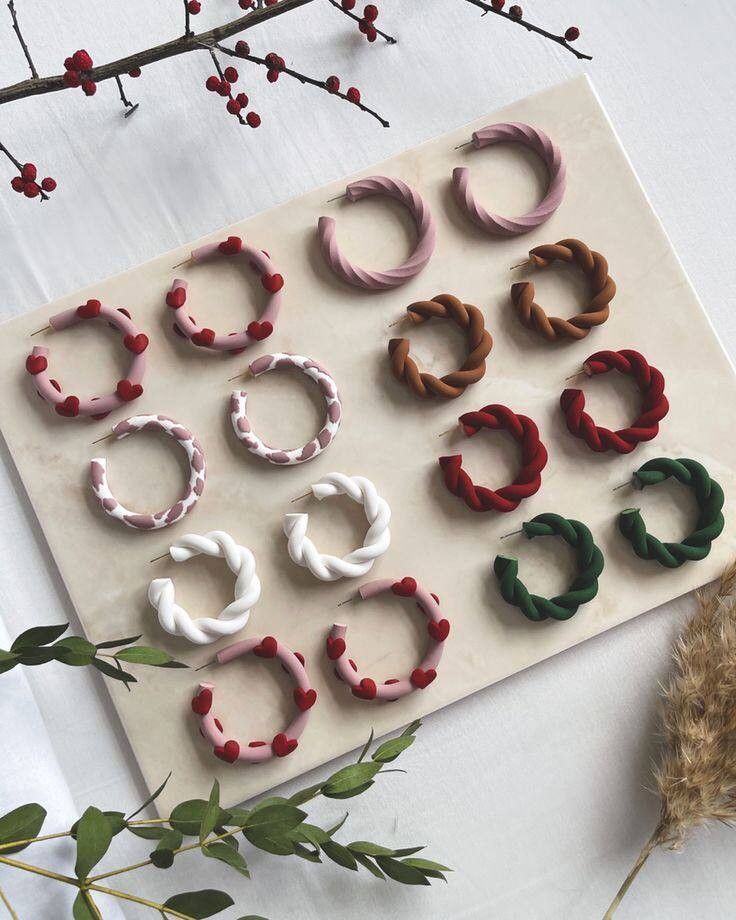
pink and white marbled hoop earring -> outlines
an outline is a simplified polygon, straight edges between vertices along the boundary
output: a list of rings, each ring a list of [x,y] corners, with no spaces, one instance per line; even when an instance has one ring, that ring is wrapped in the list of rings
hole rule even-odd
[[[284,757],[295,750],[309,718],[309,711],[317,701],[317,692],[311,687],[302,656],[291,651],[270,635],[261,639],[251,638],[234,644],[224,649],[217,654],[213,664],[225,664],[241,656],[251,653],[263,658],[277,658],[296,684],[292,696],[299,712],[284,730],[276,734],[270,742],[255,740],[245,745],[227,737],[221,722],[212,712],[213,692],[214,688],[211,683],[200,683],[198,693],[191,701],[192,711],[200,717],[200,733],[212,745],[214,755],[226,762],[262,763],[276,757]]]
[[[336,435],[341,423],[342,409],[336,383],[327,370],[311,358],[287,353],[276,353],[262,356],[251,363],[246,373],[255,378],[264,373],[274,370],[295,368],[301,371],[320,387],[326,403],[326,413],[323,425],[317,435],[303,446],[292,449],[274,448],[264,443],[252,430],[250,422],[246,414],[247,392],[242,390],[233,390],[230,401],[230,416],[234,432],[250,452],[274,464],[283,465],[294,465],[311,460],[327,448]]]
[[[94,493],[104,511],[110,516],[132,528],[142,530],[154,530],[166,527],[179,521],[191,511],[204,490],[206,471],[204,452],[200,444],[190,431],[172,419],[161,415],[140,415],[122,421],[113,427],[111,437],[122,439],[137,431],[150,430],[166,434],[182,446],[187,454],[190,469],[189,480],[180,499],[170,507],[155,513],[140,513],[129,510],[116,500],[110,489],[107,478],[107,461],[104,456],[90,460],[90,477]]]
[[[566,181],[566,169],[560,149],[544,131],[523,123],[499,123],[481,129],[473,133],[471,143],[475,149],[502,142],[518,142],[535,151],[543,161],[549,173],[549,184],[544,198],[534,209],[517,218],[507,218],[488,212],[476,199],[469,186],[469,170],[465,167],[458,167],[453,170],[452,183],[456,198],[460,207],[475,224],[490,234],[504,236],[516,236],[527,232],[539,226],[548,220],[560,205],[564,196]]]
[[[370,271],[354,265],[341,253],[336,241],[335,219],[324,216],[320,217],[318,223],[318,235],[323,255],[330,268],[341,278],[349,284],[372,291],[388,290],[404,284],[420,272],[427,264],[434,250],[436,235],[435,224],[428,206],[419,194],[402,180],[379,176],[374,176],[350,183],[346,188],[345,196],[351,203],[372,195],[383,194],[402,202],[409,210],[416,224],[418,237],[414,251],[408,259],[398,267],[384,271]]]
[[[166,304],[174,310],[174,331],[198,346],[211,348],[216,351],[239,353],[255,342],[261,341],[271,335],[281,306],[284,278],[275,271],[269,255],[264,251],[253,248],[234,235],[221,242],[206,244],[192,251],[189,261],[200,262],[213,255],[220,254],[229,256],[243,253],[254,272],[260,276],[261,284],[270,296],[259,319],[248,324],[245,331],[219,335],[209,328],[199,326],[186,308],[188,286],[186,281],[176,277],[166,297]]]
[[[62,330],[88,319],[102,318],[122,334],[124,347],[133,354],[127,377],[119,381],[114,392],[108,395],[85,398],[64,394],[59,383],[48,375],[49,348],[36,345],[26,360],[25,368],[33,378],[36,391],[42,398],[53,406],[57,414],[64,417],[86,416],[97,420],[103,418],[112,411],[138,398],[143,392],[142,382],[146,365],[145,352],[149,343],[148,337],[137,329],[126,309],[107,307],[94,298],[82,305],[62,312],[51,317],[47,329]]]
[[[390,590],[399,597],[415,598],[419,608],[428,620],[427,627],[430,643],[424,658],[408,678],[400,679],[391,678],[379,684],[371,677],[360,677],[355,662],[348,657],[345,639],[347,626],[335,622],[326,641],[327,656],[335,663],[335,674],[351,688],[352,694],[359,699],[394,701],[418,689],[423,689],[433,682],[437,675],[437,668],[441,658],[445,641],[450,631],[449,621],[442,616],[438,597],[419,585],[415,579],[407,576],[395,582],[390,579],[381,579],[368,583],[360,588],[356,599],[364,600]]]

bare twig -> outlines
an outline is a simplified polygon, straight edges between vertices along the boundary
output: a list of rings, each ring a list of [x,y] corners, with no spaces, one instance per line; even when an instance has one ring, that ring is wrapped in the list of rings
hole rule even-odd
[[[188,0],[183,0],[184,10],[185,23],[184,36],[190,36],[192,32],[190,25],[190,15],[188,3]]]
[[[12,25],[27,61],[33,78],[38,78],[38,74],[26,43],[21,32],[15,8],[14,0],[9,0],[8,7],[12,20]]]
[[[342,13],[358,23],[361,23],[361,17],[348,10],[345,10],[337,0],[329,0],[330,4]],[[384,32],[375,25],[375,23],[371,23],[377,34],[381,36],[388,44],[396,44],[398,39]]]
[[[118,89],[121,101],[125,107],[124,118],[127,118],[135,112],[139,108],[139,103],[133,104],[126,96],[121,78],[116,75],[114,79],[115,79]]]
[[[555,42],[581,60],[592,60],[592,56],[579,51],[569,42],[565,39],[564,35],[558,35],[535,25],[522,17],[517,18],[503,9],[497,10],[483,0],[465,0],[467,2],[483,11],[483,15],[490,13],[501,17],[511,22],[522,26],[529,31]]]
[[[219,77],[221,81],[227,82],[219,62],[212,46],[206,46],[208,49]],[[239,111],[236,116],[238,118],[240,125],[246,125],[247,123],[240,113]],[[228,95],[230,101],[234,99],[231,91]]]

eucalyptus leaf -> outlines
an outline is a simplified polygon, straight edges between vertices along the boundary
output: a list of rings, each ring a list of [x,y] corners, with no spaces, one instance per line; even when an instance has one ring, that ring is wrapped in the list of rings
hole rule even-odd
[[[104,811],[103,814],[108,821],[112,836],[115,836],[127,827],[124,813],[116,811]],[[78,819],[71,827],[69,832],[72,838],[76,840],[77,836],[78,828],[81,819]]]
[[[246,827],[243,831],[244,837],[254,846],[273,855],[282,856],[286,856],[293,855],[295,850],[295,843],[287,836],[285,832],[275,832],[270,828],[253,828]]]
[[[228,865],[243,875],[249,878],[250,876],[245,858],[236,850],[234,850],[223,841],[216,841],[202,847],[202,853],[207,857],[216,859]]]
[[[386,741],[377,748],[372,755],[372,759],[377,762],[386,763],[393,761],[405,750],[412,745],[415,739],[414,735],[403,735],[396,738]]]
[[[357,863],[355,858],[351,852],[345,847],[333,840],[328,840],[322,846],[322,851],[334,862],[341,866],[350,870],[357,871]]]
[[[358,852],[354,852],[353,854],[357,862],[374,875],[375,877],[385,881],[385,875],[371,860],[368,856]]]
[[[75,867],[75,873],[78,879],[84,879],[103,857],[109,848],[113,836],[110,823],[105,815],[97,808],[90,806],[85,811],[78,823],[76,832],[77,842],[77,857]]]
[[[11,652],[15,652],[38,646],[45,646],[57,639],[68,629],[69,623],[55,625],[34,627],[21,633],[13,642],[11,646]]]
[[[99,913],[95,913],[89,902],[89,896],[87,892],[79,891],[72,905],[72,914],[73,920],[99,920]]]
[[[354,853],[361,853],[368,856],[395,856],[395,850],[388,848],[366,841],[355,841],[347,845],[348,849]]]
[[[137,682],[137,679],[132,675],[122,670],[119,670],[112,665],[102,659],[95,657],[89,662],[102,673],[106,676],[124,682],[125,684]]]
[[[294,855],[313,863],[321,863],[322,861],[319,854],[319,850],[310,848],[301,843],[295,842],[294,845]]]
[[[362,762],[368,751],[373,741],[374,735],[374,731],[372,727],[367,741],[362,749],[357,761],[358,763]]]
[[[387,876],[392,879],[403,884],[412,885],[428,885],[430,884],[422,871],[394,858],[378,856],[376,859],[376,863]]]
[[[290,832],[291,838],[297,841],[310,843],[314,846],[319,849],[323,843],[330,839],[330,835],[324,830],[318,826],[306,823],[302,823]]]
[[[369,789],[374,783],[373,779],[359,786],[344,792],[331,792],[328,797],[335,799],[346,799],[360,795]]]
[[[426,876],[440,879],[446,882],[444,872],[453,871],[447,867],[435,862],[429,860],[418,858],[402,859],[403,863],[419,870]]]
[[[295,806],[284,801],[266,805],[262,807],[258,806],[254,808],[247,820],[246,829],[255,830],[266,830],[270,833],[286,832],[298,826],[307,816],[305,812]]]
[[[141,638],[142,634],[138,634],[140,635],[114,640],[110,640],[96,644],[96,649],[107,649],[131,644],[138,641]]]
[[[59,640],[54,644],[53,648],[57,650],[56,658],[67,665],[74,666],[85,666],[91,663],[96,654],[97,650],[96,646],[81,637],[74,636],[70,636]]]
[[[328,797],[344,797],[346,793],[357,794],[356,790],[368,784],[380,769],[381,765],[374,762],[367,762],[348,765],[335,773],[322,785],[322,794]]]
[[[329,837],[333,837],[336,832],[342,828],[348,818],[348,812],[346,812],[340,820],[325,831]]]
[[[42,806],[36,803],[30,803],[17,807],[0,818],[0,844],[11,843],[15,841],[30,840],[38,835],[43,825],[47,812]],[[9,847],[1,851],[3,855],[19,852],[29,844],[24,844],[14,847]]]
[[[412,722],[402,731],[401,736],[407,736],[414,735],[419,728],[420,728],[422,724],[421,720],[417,719]]]
[[[250,810],[237,807],[233,807],[228,810],[230,819],[227,823],[241,827],[246,823],[248,818],[250,815]]]
[[[31,647],[18,651],[20,663],[27,666],[38,666],[58,659],[60,653],[53,647]]]
[[[320,783],[306,788],[296,793],[289,798],[288,802],[297,806],[305,803],[316,797],[321,791],[322,783]]]
[[[128,825],[128,830],[136,836],[143,839],[150,840],[160,840],[170,829],[163,826],[134,826]]]
[[[174,852],[170,849],[157,849],[148,854],[151,862],[155,867],[162,869],[168,869],[173,865],[174,859]]]
[[[203,920],[223,911],[235,903],[227,893],[214,889],[204,889],[197,891],[185,892],[171,897],[164,902],[164,907],[168,907],[198,920]]]
[[[204,841],[214,829],[218,821],[220,811],[219,802],[219,797],[220,791],[219,782],[215,779],[212,786],[207,806],[203,814],[200,826],[199,835],[200,842]]]
[[[151,804],[161,793],[167,784],[172,774],[171,770],[167,776],[157,789],[152,793],[149,796],[138,809],[129,815],[127,819],[130,820]]]
[[[143,646],[131,646],[133,647],[123,649],[113,655],[117,660],[139,664],[155,666],[161,666],[173,661],[172,657],[165,651],[151,647]]]
[[[172,811],[169,820],[169,824],[185,836],[199,837],[203,817],[208,807],[208,802],[202,799],[192,799],[179,804]],[[229,824],[229,813],[220,809],[216,822],[216,826]]]
[[[5,650],[0,650],[0,674],[7,672],[20,663],[18,656]]]

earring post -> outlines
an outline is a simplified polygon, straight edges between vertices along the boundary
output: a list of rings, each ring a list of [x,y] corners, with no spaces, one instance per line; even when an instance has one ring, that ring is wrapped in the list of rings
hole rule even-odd
[[[186,259],[172,266],[172,269],[175,269],[189,263],[193,261],[192,257],[191,256]]]
[[[523,528],[505,534],[500,537],[501,540],[508,538],[515,535],[523,533]]]
[[[242,377],[251,377],[252,375],[250,368],[246,368],[246,370],[239,373],[233,376],[228,378],[228,382],[238,379]]]
[[[195,673],[213,666],[218,663],[216,658],[195,669]]]
[[[110,433],[97,439],[92,442],[92,444],[96,444],[101,442],[115,437],[114,433]]]
[[[34,336],[50,330],[52,329],[52,325],[48,324],[42,328],[30,333],[31,336]]]
[[[329,203],[346,197],[345,193],[342,194],[334,197],[330,199],[328,199],[326,203]]]
[[[336,605],[337,607],[341,607],[349,603],[353,603],[357,601],[359,596],[357,594],[343,600]]]
[[[527,259],[519,263],[512,265],[509,270],[512,271],[518,268],[520,268],[527,265],[531,263],[531,259]]]
[[[291,504],[309,497],[312,493],[311,492],[307,492],[307,493],[302,494],[291,500]]]
[[[153,558],[149,560],[149,563],[154,563],[170,555],[166,552]]]
[[[455,151],[469,145],[473,144],[472,140],[463,143],[454,147]]]

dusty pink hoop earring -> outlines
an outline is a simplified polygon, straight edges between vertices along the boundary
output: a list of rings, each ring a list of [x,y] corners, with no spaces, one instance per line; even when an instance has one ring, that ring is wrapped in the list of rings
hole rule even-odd
[[[124,347],[133,354],[127,377],[119,381],[114,392],[104,396],[95,396],[81,399],[74,395],[64,395],[58,382],[48,375],[48,362],[49,348],[36,345],[26,360],[25,368],[33,378],[38,395],[53,406],[57,414],[64,417],[88,416],[96,420],[103,418],[111,412],[138,398],[143,392],[142,382],[146,365],[145,352],[149,343],[148,337],[137,329],[128,312],[122,308],[113,308],[102,305],[99,300],[91,299],[82,305],[62,312],[51,317],[47,326],[38,333],[47,329],[62,330],[86,319],[102,318],[122,334]]]
[[[255,342],[261,341],[271,335],[281,306],[284,278],[275,271],[269,255],[264,251],[253,248],[234,235],[221,242],[206,244],[192,251],[190,258],[184,262],[200,262],[215,254],[231,255],[244,254],[254,272],[260,276],[261,284],[270,295],[259,320],[250,322],[244,331],[221,335],[206,327],[200,327],[186,309],[188,283],[184,279],[175,278],[166,297],[166,303],[174,312],[174,331],[198,346],[231,353],[240,353]]]
[[[228,740],[221,722],[212,712],[213,692],[214,688],[211,683],[200,683],[198,693],[191,701],[192,711],[200,717],[200,733],[212,745],[214,755],[226,762],[262,763],[276,757],[285,757],[295,750],[309,718],[309,711],[317,701],[317,692],[311,687],[302,656],[291,651],[270,635],[261,639],[250,638],[229,646],[218,653],[211,664],[225,664],[241,656],[251,653],[263,658],[277,658],[294,681],[293,699],[299,712],[285,729],[274,736],[271,742],[256,740],[244,745],[235,740]]]
[[[394,701],[418,689],[425,689],[437,676],[437,668],[441,658],[445,641],[450,631],[450,622],[442,616],[438,597],[419,585],[415,579],[407,576],[396,582],[389,579],[379,579],[362,586],[355,599],[365,600],[388,590],[400,597],[415,597],[420,610],[428,619],[427,627],[430,643],[424,658],[407,679],[388,679],[381,684],[369,677],[358,677],[356,662],[348,657],[345,639],[347,628],[344,624],[334,624],[326,641],[327,658],[335,662],[335,675],[349,686],[353,695],[360,699]]]
[[[189,480],[179,500],[171,507],[155,513],[140,513],[129,510],[118,501],[111,492],[107,478],[107,461],[105,457],[98,457],[90,460],[90,478],[94,493],[104,511],[113,518],[134,529],[145,530],[161,529],[177,522],[192,510],[204,490],[206,471],[204,453],[201,445],[188,429],[168,417],[160,415],[139,415],[122,421],[113,427],[112,433],[99,440],[110,438],[122,439],[135,432],[142,430],[152,430],[166,434],[180,444],[186,452],[190,469]]]
[[[523,123],[499,123],[481,129],[473,133],[470,143],[476,149],[500,142],[518,142],[535,151],[543,161],[549,174],[548,188],[542,201],[532,210],[518,218],[507,218],[488,212],[476,199],[469,186],[469,170],[465,167],[457,167],[453,170],[452,183],[458,205],[475,224],[490,234],[504,236],[516,236],[527,232],[541,225],[551,217],[560,205],[564,196],[566,184],[566,168],[560,149],[542,130]]]
[[[375,176],[349,183],[346,188],[345,196],[351,203],[372,195],[383,194],[401,202],[408,208],[416,224],[418,236],[416,246],[410,257],[398,267],[384,271],[370,271],[354,265],[341,253],[336,241],[336,225],[334,218],[323,216],[319,218],[317,231],[322,252],[329,267],[344,281],[354,286],[374,291],[388,290],[404,284],[424,269],[434,250],[436,235],[435,224],[429,208],[420,195],[402,180],[379,176]]]

